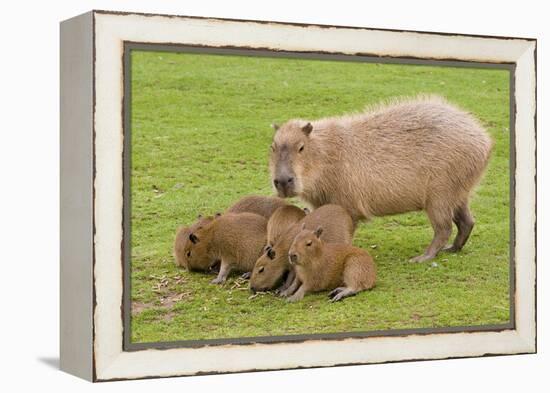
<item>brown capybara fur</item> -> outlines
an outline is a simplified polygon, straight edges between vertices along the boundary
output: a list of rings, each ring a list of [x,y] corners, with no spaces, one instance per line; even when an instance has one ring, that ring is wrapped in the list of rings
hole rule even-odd
[[[309,229],[314,229],[321,226],[325,229],[321,237],[325,242],[351,244],[353,239],[353,235],[355,228],[352,218],[343,208],[337,205],[325,205],[309,213],[303,219],[289,227],[284,235],[280,237],[278,241],[270,245],[258,259],[254,266],[250,281],[250,289],[253,291],[265,291],[278,288],[281,285],[285,275],[290,269],[288,254],[289,249],[296,235],[304,225]],[[285,296],[289,294],[286,290],[288,285],[294,281],[291,274],[282,290],[281,295]]]
[[[273,184],[281,197],[298,196],[316,208],[328,203],[341,205],[357,220],[425,209],[434,230],[434,238],[424,254],[410,260],[419,262],[433,258],[445,245],[451,234],[453,221],[459,230],[453,244],[447,248],[452,251],[458,251],[464,246],[473,227],[474,221],[469,209],[469,196],[486,168],[493,145],[491,138],[473,116],[438,97],[429,96],[399,101],[354,115],[320,119],[316,121],[291,120],[277,129],[271,146],[270,167]]]
[[[284,199],[277,197],[251,195],[253,196],[247,196],[242,198],[226,210],[226,213],[240,213],[247,212],[257,214],[269,219],[274,212],[279,208],[288,205]]]
[[[247,212],[257,214],[269,219],[273,212],[279,208],[287,205],[284,199],[277,197],[252,195],[243,197],[225,211],[227,213],[242,213]],[[199,215],[198,220],[189,227],[182,226],[178,229],[174,244],[174,253],[176,265],[187,269],[187,257],[184,251],[189,240],[189,234],[206,223],[213,219],[213,217],[203,217]]]
[[[302,209],[293,205],[287,205],[277,209],[269,219],[267,226],[267,248],[279,242],[281,237],[285,235],[290,227],[294,224],[298,222],[306,216],[306,212]]]
[[[217,261],[221,261],[218,276],[211,282],[217,284],[224,283],[231,271],[235,270],[243,272],[250,272],[263,249],[267,238],[267,220],[262,216],[251,213],[226,213],[214,219],[209,223],[189,234],[189,240],[186,245],[185,252],[189,269],[194,270],[208,271],[211,266]]]
[[[354,295],[359,292],[374,287],[376,278],[376,268],[372,258],[367,252],[362,249],[348,244],[326,243],[320,239],[323,230],[320,226],[315,231],[304,229],[296,236],[289,250],[289,259],[295,270],[299,287],[294,292],[287,300],[292,302],[300,300],[308,293],[330,290],[329,296],[332,301],[338,301],[346,297]]]

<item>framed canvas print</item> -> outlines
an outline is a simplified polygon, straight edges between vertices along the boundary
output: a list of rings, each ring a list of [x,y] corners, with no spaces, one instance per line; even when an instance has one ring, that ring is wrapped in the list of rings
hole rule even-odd
[[[61,23],[61,369],[89,380],[98,381],[498,355],[535,353],[536,342],[536,40],[530,39],[161,15],[93,11]]]

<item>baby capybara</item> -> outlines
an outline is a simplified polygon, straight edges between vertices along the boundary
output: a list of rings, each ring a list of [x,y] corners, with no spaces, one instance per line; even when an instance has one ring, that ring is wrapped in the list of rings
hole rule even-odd
[[[269,219],[267,226],[267,247],[271,247],[274,244],[276,244],[280,241],[281,237],[285,235],[290,227],[304,218],[307,214],[305,210],[293,205],[287,205],[277,209]]]
[[[319,238],[324,230],[320,226],[315,231],[304,229],[296,236],[289,250],[289,261],[294,268],[298,279],[301,284],[297,290],[287,300],[292,302],[300,300],[308,293],[330,290],[329,296],[332,301],[338,301],[346,297],[354,295],[359,292],[373,287],[376,279],[376,269],[373,260],[369,254],[362,249],[348,244],[326,243]]]
[[[224,283],[232,270],[244,272],[250,272],[263,249],[267,238],[267,220],[262,216],[251,213],[227,213],[213,219],[205,225],[189,234],[189,240],[184,249],[189,270],[208,271],[216,261],[221,261],[218,276],[211,283],[218,284]]]
[[[458,251],[464,246],[475,224],[469,208],[469,198],[473,188],[479,181],[487,165],[493,144],[491,139],[479,122],[469,113],[450,104],[440,97],[422,97],[401,101],[353,115],[320,119],[315,121],[291,120],[276,129],[271,147],[270,168],[273,184],[280,197],[298,196],[315,208],[332,202],[342,206],[357,220],[421,210],[425,210],[433,227],[434,235],[432,242],[423,254],[410,260],[414,262],[421,262],[435,257],[448,241],[454,222],[459,230],[449,251]]]
[[[265,291],[279,288],[283,282],[285,274],[290,273],[286,283],[280,290],[281,296],[287,296],[297,287],[288,260],[288,251],[295,237],[304,224],[309,229],[314,229],[320,226],[324,228],[322,237],[325,242],[333,242],[351,244],[355,228],[351,216],[341,207],[337,205],[326,205],[312,211],[298,222],[288,227],[279,240],[271,244],[258,259],[252,272],[249,288],[253,291]],[[275,227],[279,224],[288,223],[287,218],[274,216],[270,220],[270,225]]]
[[[261,215],[267,219],[280,207],[288,205],[282,198],[266,196],[259,196],[253,195],[243,197],[225,211],[228,213],[240,213],[247,212]],[[174,244],[174,253],[176,265],[188,269],[187,257],[185,249],[189,238],[189,234],[201,227],[206,223],[213,219],[213,217],[203,217],[199,215],[198,220],[189,227],[182,226],[178,229]]]

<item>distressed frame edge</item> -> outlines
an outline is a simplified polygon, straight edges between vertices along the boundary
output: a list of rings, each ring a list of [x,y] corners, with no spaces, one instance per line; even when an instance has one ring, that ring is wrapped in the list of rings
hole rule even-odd
[[[534,320],[535,324],[534,329],[534,335],[527,333],[521,329],[524,333],[517,337],[523,349],[517,352],[512,353],[531,353],[536,352],[536,309],[535,311]],[[205,374],[202,372],[197,372],[192,374],[183,374],[179,373],[167,375],[159,375],[136,377],[130,377],[131,379],[169,376],[188,375],[194,375]],[[106,380],[129,379],[124,377],[120,378],[112,377],[103,378],[100,374],[100,377],[94,376],[94,380],[101,381]],[[507,353],[494,353],[490,354],[473,355],[457,356],[459,357],[486,356],[499,355],[503,355]],[[424,359],[411,359],[395,360],[398,361],[425,360],[444,358],[449,358],[448,356],[446,357],[436,357]],[[241,370],[239,371],[218,371],[213,373],[225,373],[251,371],[261,371],[259,370]],[[535,126],[534,124],[535,142],[536,140],[536,96],[535,98]],[[534,51],[536,56],[536,40],[529,40],[534,42]],[[535,90],[536,88],[536,57],[535,58]],[[112,359],[114,364],[120,360],[118,356],[116,359]],[[380,362],[366,362],[358,364],[378,363]],[[326,367],[324,366],[306,366],[309,367]],[[276,24],[283,24],[285,23],[273,22]],[[536,175],[536,161],[535,163],[535,177]],[[535,271],[535,284],[536,282],[536,269]],[[287,367],[290,368],[301,368],[299,367]],[[435,33],[426,33],[430,35]],[[535,178],[535,187],[536,185],[536,176]],[[535,250],[535,259],[536,257],[536,248]],[[495,37],[501,39],[503,37]],[[536,198],[535,200],[535,208],[536,206]],[[535,302],[536,300],[536,292],[535,294]],[[268,371],[272,369],[264,369]],[[536,222],[536,215],[535,217],[535,224]],[[336,366],[339,364],[333,364]]]

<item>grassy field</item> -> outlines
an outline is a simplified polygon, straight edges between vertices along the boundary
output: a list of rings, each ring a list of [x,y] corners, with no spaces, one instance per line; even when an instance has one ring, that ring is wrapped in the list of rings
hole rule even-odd
[[[508,322],[509,315],[509,73],[503,70],[394,65],[151,52],[132,52],[132,135],[131,222],[132,342],[144,342],[412,328],[494,324]],[[268,125],[295,117],[316,118],[360,110],[366,105],[397,96],[414,95],[420,93],[437,93],[475,114],[487,128],[496,142],[488,170],[471,203],[477,223],[469,242],[460,254],[441,254],[433,263],[409,264],[407,260],[423,251],[432,238],[432,230],[423,212],[375,219],[359,226],[354,243],[372,253],[379,269],[376,289],[335,304],[329,303],[325,293],[309,296],[292,305],[268,293],[251,298],[246,283],[234,276],[222,287],[209,284],[212,276],[187,272],[174,266],[172,244],[177,226],[191,223],[199,213],[212,213],[223,210],[245,194],[272,194],[267,164],[268,151],[273,131]]]

